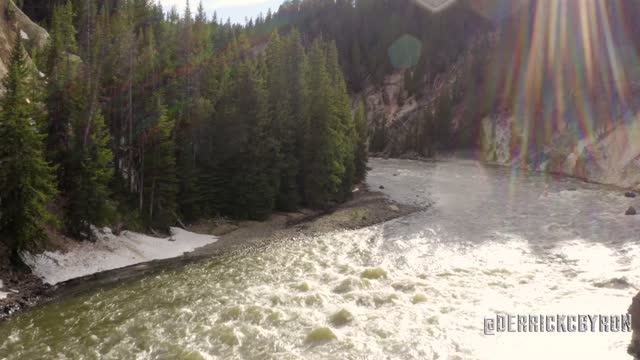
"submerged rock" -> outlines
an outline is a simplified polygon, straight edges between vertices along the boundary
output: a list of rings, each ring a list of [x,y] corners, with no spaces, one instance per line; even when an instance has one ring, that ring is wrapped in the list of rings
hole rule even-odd
[[[365,279],[372,279],[387,278],[387,273],[384,269],[380,268],[372,268],[370,269],[366,269],[366,270],[362,272],[361,277]]]
[[[335,326],[343,326],[353,321],[353,316],[350,312],[345,309],[343,309],[338,312],[332,315],[329,320]]]
[[[416,294],[412,299],[412,303],[415,304],[426,302],[428,300],[426,296],[423,294]]]
[[[333,340],[337,338],[331,329],[326,327],[322,327],[324,328],[319,328],[314,330],[310,333],[309,333],[305,339],[305,344],[311,344],[315,345],[324,343]]]
[[[306,282],[302,282],[302,283],[295,285],[294,286],[295,289],[302,292],[306,292],[310,290],[310,285]]]
[[[373,302],[376,308],[378,308],[388,304],[392,304],[399,300],[399,299],[398,295],[394,294],[387,294],[389,295],[385,295],[375,296],[373,298]]]
[[[630,198],[636,198],[637,194],[634,192],[626,192],[625,195],[625,197]]]
[[[369,287],[367,286],[371,285],[365,280],[360,280],[353,278],[348,278],[344,280],[332,290],[334,293],[343,294],[350,292],[357,288]]]
[[[631,285],[626,278],[622,277],[623,278],[614,278],[606,281],[594,283],[594,286],[600,288],[622,289],[625,289],[631,287]]]
[[[626,211],[625,215],[631,216],[636,215],[637,215],[637,212],[635,208],[633,207],[628,207],[630,208]]]

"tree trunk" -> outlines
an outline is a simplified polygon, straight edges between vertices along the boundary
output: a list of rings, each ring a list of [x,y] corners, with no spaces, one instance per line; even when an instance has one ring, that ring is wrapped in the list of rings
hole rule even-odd
[[[152,183],[152,187],[150,199],[150,209],[149,211],[150,221],[154,220],[153,219],[154,201],[156,184],[156,180],[155,177]]]

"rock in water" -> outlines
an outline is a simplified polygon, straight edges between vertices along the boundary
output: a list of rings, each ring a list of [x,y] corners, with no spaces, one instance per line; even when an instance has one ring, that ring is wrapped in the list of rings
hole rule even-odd
[[[624,289],[628,288],[632,286],[629,282],[625,277],[621,277],[623,278],[614,278],[606,281],[594,283],[594,286],[600,288],[622,289]]]
[[[634,207],[630,207],[626,212],[625,215],[631,216],[633,215],[637,215],[637,212],[635,208]]]
[[[328,328],[324,327],[325,328],[320,328],[316,329],[309,333],[305,340],[305,343],[308,344],[316,345],[328,342],[332,340],[336,339],[336,335]]]
[[[633,331],[632,336],[631,343],[628,348],[628,353],[636,358],[640,358],[640,293],[638,293],[633,299],[630,307],[628,311],[632,318],[632,329]]]
[[[630,198],[636,198],[637,194],[634,192],[626,192],[625,195],[625,197]]]
[[[334,314],[330,317],[330,322],[335,326],[343,326],[353,321],[353,316],[350,312],[345,309],[343,309],[338,312]]]
[[[381,189],[385,189],[385,187],[381,185],[379,188],[379,189],[383,190]]]

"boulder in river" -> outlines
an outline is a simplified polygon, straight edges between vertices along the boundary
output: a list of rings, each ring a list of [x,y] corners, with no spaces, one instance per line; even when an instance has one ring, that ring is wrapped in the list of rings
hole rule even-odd
[[[637,194],[634,192],[626,192],[625,195],[625,197],[630,198],[636,198]]]
[[[307,335],[305,342],[307,344],[316,345],[324,343],[336,339],[336,335],[334,334],[330,328],[324,327],[322,328],[317,328]]]
[[[386,188],[382,185],[378,187],[380,188],[378,189],[382,189],[381,190]]]
[[[633,299],[630,307],[628,311],[632,318],[632,336],[631,343],[628,347],[628,353],[633,356],[637,359],[640,358],[640,293],[638,293]]]
[[[637,215],[637,212],[635,208],[633,207],[628,207],[630,208],[626,211],[625,215],[631,216],[636,215]]]

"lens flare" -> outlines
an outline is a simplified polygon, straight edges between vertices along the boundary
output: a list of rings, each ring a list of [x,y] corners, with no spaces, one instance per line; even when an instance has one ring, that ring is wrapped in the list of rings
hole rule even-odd
[[[423,7],[432,12],[439,12],[447,8],[457,1],[455,0],[414,0],[417,4]]]
[[[422,52],[422,42],[414,36],[406,34],[397,39],[389,48],[388,53],[390,62],[395,69],[405,69],[413,67],[417,65],[420,59]]]
[[[521,167],[538,168],[542,162],[549,161],[553,154],[572,154],[576,160],[574,175],[585,170],[580,167],[586,165],[601,169],[610,168],[613,155],[601,148],[604,137],[615,136],[622,145],[640,141],[636,133],[624,120],[623,109],[640,109],[633,91],[633,70],[639,68],[638,54],[629,35],[633,32],[624,10],[628,4],[624,1],[549,0],[532,2],[527,6],[520,6],[496,35],[496,49],[490,57],[485,95],[487,101],[499,109],[509,109],[513,119],[509,125],[511,130],[511,158],[515,176]],[[475,10],[483,14],[505,13],[505,1],[470,1]],[[625,135],[627,139],[619,139],[617,132]]]

